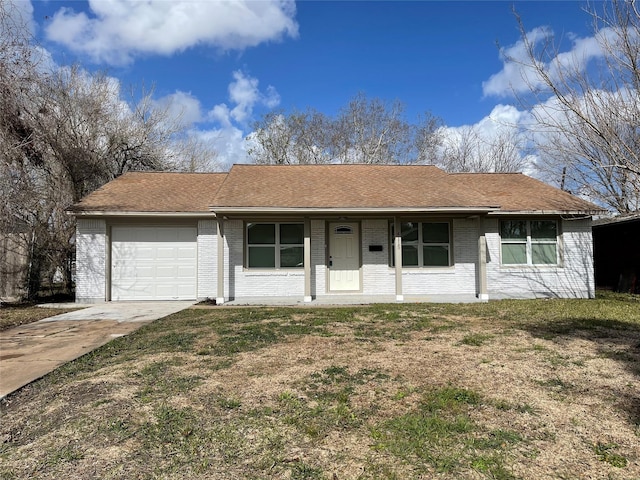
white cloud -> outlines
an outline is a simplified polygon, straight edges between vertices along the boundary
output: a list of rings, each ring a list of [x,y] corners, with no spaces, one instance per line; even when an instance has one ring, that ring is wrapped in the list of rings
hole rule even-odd
[[[88,0],[90,13],[76,12],[69,8],[62,8],[56,12],[46,29],[48,39],[62,44],[76,52],[86,54],[95,61],[116,64],[130,63],[136,56],[143,54],[170,55],[198,45],[207,45],[223,50],[241,50],[269,41],[277,41],[286,36],[297,37],[298,26],[295,20],[295,4],[292,0],[179,1],[150,0],[144,2],[137,0]]]
[[[210,146],[216,153],[216,161],[219,166],[225,169],[236,163],[249,163],[249,158],[246,151],[243,131],[236,127],[232,126],[211,129],[209,130],[199,130],[191,132],[198,140]]]
[[[260,100],[260,94],[258,88],[258,79],[246,76],[240,71],[233,72],[234,81],[228,86],[229,100],[237,105],[231,110],[230,114],[233,119],[238,122],[243,122],[251,115],[253,107]]]
[[[223,103],[216,105],[203,115],[200,100],[188,93],[178,91],[157,101],[158,105],[167,107],[174,118],[178,118],[182,114],[183,125],[188,125],[190,120],[193,125],[187,134],[216,152],[216,164],[224,168],[235,163],[248,163],[250,160],[247,154],[247,143],[245,139],[245,127],[253,117],[254,109],[258,107],[274,108],[280,101],[280,96],[274,87],[270,86],[264,91],[260,91],[258,79],[240,71],[234,71],[232,75],[232,80],[228,86],[228,103]]]
[[[263,96],[262,101],[265,106],[271,109],[277,107],[280,103],[281,98],[275,87],[269,85],[266,91],[266,95]]]
[[[521,111],[512,105],[497,104],[493,109],[490,114],[480,120],[472,125],[464,125],[456,127],[442,127],[440,131],[447,137],[455,137],[459,136],[460,132],[470,129],[474,130],[479,135],[488,138],[508,131],[517,130],[520,126],[521,119],[527,117],[527,112]]]
[[[213,121],[217,122],[226,128],[232,126],[230,111],[226,104],[220,104],[215,106],[208,114],[208,118]]]
[[[520,40],[512,46],[501,50],[500,55],[503,65],[503,69],[490,77],[487,81],[483,82],[483,96],[494,96],[503,97],[528,92],[534,89],[544,87],[542,80],[530,65],[524,40]],[[559,52],[543,66],[552,80],[558,79],[561,71],[570,71],[585,72],[590,61],[603,56],[602,42],[614,35],[614,31],[608,27],[598,31],[598,36],[582,38],[574,36],[570,37],[572,41],[571,48],[567,51]],[[552,44],[554,32],[546,27],[539,27],[526,34],[527,41],[536,48],[544,47],[549,48]]]
[[[229,126],[234,122],[243,124],[252,118],[254,106],[265,106],[269,108],[275,108],[280,102],[280,97],[274,86],[269,86],[265,93],[260,92],[258,79],[247,75],[240,71],[235,71],[233,74],[233,80],[229,85],[228,90],[230,103],[235,104],[231,108],[225,104],[216,105],[208,114],[209,118],[219,122],[225,126]]]
[[[526,153],[528,141],[527,132],[528,123],[530,119],[529,112],[519,110],[512,105],[504,105],[500,104],[495,106],[491,113],[474,124],[455,127],[442,127],[439,132],[443,140],[443,144],[439,151],[440,163],[445,167],[455,170],[484,171],[505,171],[505,167],[511,171],[520,171],[529,175],[535,175],[535,164],[537,157]]]
[[[531,69],[526,67],[527,54],[524,40],[520,40],[510,47],[501,49],[500,56],[503,63],[503,69],[499,72],[491,76],[487,81],[483,82],[483,94],[486,96],[507,96],[514,92],[520,92],[527,91],[530,85],[534,85],[539,83]],[[537,44],[548,41],[552,38],[553,33],[548,27],[539,27],[526,34],[528,43]]]
[[[169,117],[181,125],[188,126],[202,121],[203,117],[201,105],[200,101],[190,93],[179,91],[156,100],[156,105],[160,108],[166,109]]]
[[[482,119],[473,126],[481,135],[491,136],[503,133],[507,131],[517,130],[521,119],[525,114],[512,105],[497,104],[493,109],[490,114]]]

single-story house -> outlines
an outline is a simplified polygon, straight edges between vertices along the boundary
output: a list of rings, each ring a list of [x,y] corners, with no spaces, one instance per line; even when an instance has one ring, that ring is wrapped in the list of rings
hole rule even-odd
[[[597,287],[630,293],[640,293],[640,213],[636,213],[607,218],[601,218],[593,222],[595,277]]]
[[[69,210],[77,216],[76,301],[214,299],[217,303],[283,300],[306,302],[340,300],[365,301],[483,301],[502,298],[565,297],[588,298],[595,296],[591,215],[602,211],[595,205],[522,174],[482,173],[448,173],[434,166],[350,165],[234,165],[228,173],[127,173],[84,198]]]

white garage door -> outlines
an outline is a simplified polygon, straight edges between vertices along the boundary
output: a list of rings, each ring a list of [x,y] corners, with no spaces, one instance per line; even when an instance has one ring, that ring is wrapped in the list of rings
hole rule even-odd
[[[112,227],[112,283],[111,296],[112,300],[191,300],[196,298],[197,258],[196,227]]]

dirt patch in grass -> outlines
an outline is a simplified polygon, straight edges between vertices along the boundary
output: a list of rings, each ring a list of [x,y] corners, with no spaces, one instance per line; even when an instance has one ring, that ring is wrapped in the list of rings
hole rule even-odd
[[[614,298],[588,303],[547,302],[499,303],[476,307],[462,306],[396,305],[342,309],[191,309],[150,325],[109,345],[9,397],[2,407],[0,478],[233,478],[354,479],[359,478],[640,479],[640,312]]]
[[[67,309],[40,307],[33,305],[2,305],[0,308],[0,331],[14,327],[34,322],[46,318],[75,310],[76,309]]]

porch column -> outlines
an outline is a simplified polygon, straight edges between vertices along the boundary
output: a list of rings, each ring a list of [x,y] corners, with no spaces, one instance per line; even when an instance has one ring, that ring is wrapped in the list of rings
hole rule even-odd
[[[224,290],[224,279],[225,275],[224,266],[224,251],[223,220],[221,216],[216,219],[217,233],[217,285],[216,304],[220,305],[225,303]]]
[[[395,269],[395,279],[396,301],[401,302],[404,300],[402,286],[402,258],[401,227],[399,217],[394,217],[394,247]]]
[[[311,245],[310,234],[311,236],[310,220],[307,216],[304,219],[304,302],[312,302],[311,289]]]
[[[478,222],[479,222],[478,229],[479,234],[478,239],[478,251],[479,255],[478,264],[478,299],[486,303],[489,299],[487,287],[487,255],[484,219],[483,217],[479,217]]]

